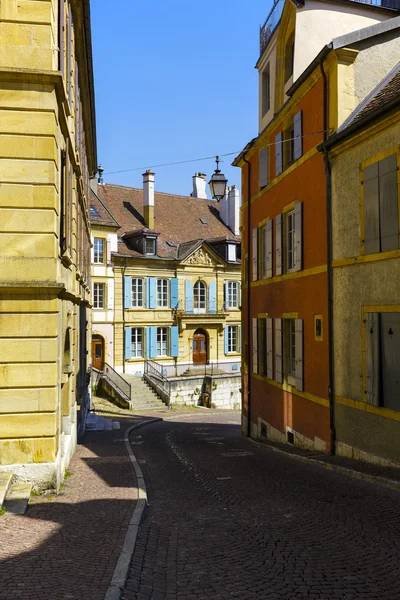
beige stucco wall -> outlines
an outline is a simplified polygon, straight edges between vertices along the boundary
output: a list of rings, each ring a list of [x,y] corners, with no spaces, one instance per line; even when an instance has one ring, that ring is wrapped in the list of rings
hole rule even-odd
[[[339,397],[335,408],[337,438],[339,442],[366,453],[362,458],[368,458],[367,453],[400,463],[400,443],[395,441],[400,439],[400,421],[388,411],[373,407],[373,411],[362,410],[364,406],[364,396],[363,375],[365,370],[362,340],[363,325],[362,307],[369,306],[381,307],[390,306],[400,307],[400,251],[370,255],[367,263],[361,253],[360,201],[361,197],[360,166],[362,162],[375,157],[380,159],[379,153],[395,149],[400,139],[400,124],[393,125],[389,122],[385,130],[370,136],[352,147],[343,149],[332,161],[333,245],[333,261],[355,258],[355,261],[348,260],[345,265],[334,267],[334,345],[335,395]],[[344,405],[340,398],[356,401],[363,404]]]
[[[381,80],[394,65],[396,65],[400,57],[400,44],[398,31],[389,33],[381,39],[379,43],[372,44],[368,47],[363,47],[360,44],[360,51],[354,63],[354,81],[355,93],[360,103],[365,97]]]

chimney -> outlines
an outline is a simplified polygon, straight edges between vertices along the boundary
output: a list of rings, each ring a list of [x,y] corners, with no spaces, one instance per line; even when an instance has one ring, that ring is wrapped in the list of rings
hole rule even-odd
[[[206,175],[202,173],[196,173],[193,177],[193,191],[191,195],[196,198],[207,199],[206,186]]]
[[[99,164],[98,169],[98,175],[99,175],[98,179],[98,183],[102,185],[104,184],[103,177],[104,170],[101,164],[100,166]]]
[[[147,170],[143,175],[143,192],[144,218],[146,225],[149,229],[154,229],[154,178],[155,174],[151,170]]]
[[[229,207],[228,203],[229,193],[230,188],[228,187],[227,186],[225,195],[219,202],[219,209],[220,217],[224,223],[228,226],[229,226],[229,213],[228,209]]]
[[[229,190],[227,206],[228,205],[227,214],[228,212],[228,224],[231,230],[235,235],[239,236],[240,234],[239,225],[240,227],[240,198],[239,191],[234,184]]]

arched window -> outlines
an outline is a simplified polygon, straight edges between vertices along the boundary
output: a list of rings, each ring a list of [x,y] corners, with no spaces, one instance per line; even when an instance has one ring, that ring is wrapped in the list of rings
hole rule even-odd
[[[193,291],[194,299],[194,313],[206,313],[206,284],[200,280],[195,283]]]

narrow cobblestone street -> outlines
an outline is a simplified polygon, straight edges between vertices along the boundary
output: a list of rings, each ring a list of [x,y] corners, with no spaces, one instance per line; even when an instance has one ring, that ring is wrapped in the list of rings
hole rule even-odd
[[[399,559],[400,497],[398,492],[308,464],[304,464],[253,443],[240,436],[239,415],[207,415],[203,413],[147,426],[132,434],[132,447],[142,467],[148,487],[150,503],[135,551],[124,596],[124,600],[195,600],[206,599],[337,600],[380,600],[400,597]]]

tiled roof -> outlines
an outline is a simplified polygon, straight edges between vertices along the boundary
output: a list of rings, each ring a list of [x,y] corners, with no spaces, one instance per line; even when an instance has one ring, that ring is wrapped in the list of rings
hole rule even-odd
[[[349,127],[361,123],[368,118],[381,109],[383,109],[388,105],[397,100],[400,107],[400,60],[395,66],[371,91],[343,123],[336,133],[344,132]]]
[[[157,243],[157,253],[159,257],[174,259],[188,254],[191,247],[195,247],[199,241],[221,238],[231,239],[236,242],[239,238],[233,234],[220,218],[219,213],[218,203],[210,200],[155,192],[155,216],[154,229],[160,233]],[[143,229],[146,225],[143,216],[143,190],[139,189],[110,184],[98,185],[98,196],[120,225],[118,235],[122,238],[123,234]],[[132,249],[123,242],[118,244],[118,253],[127,256],[143,256],[138,252]]]
[[[108,211],[99,198],[92,189],[91,191],[91,199],[90,204],[94,211],[90,215],[90,221],[92,225],[106,226],[113,227],[119,227],[118,223]]]

